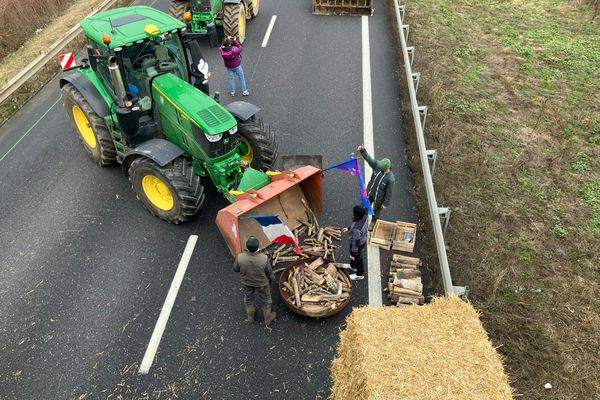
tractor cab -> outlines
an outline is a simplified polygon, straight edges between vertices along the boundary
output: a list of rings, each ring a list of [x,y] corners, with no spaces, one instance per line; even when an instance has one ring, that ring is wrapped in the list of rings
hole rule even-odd
[[[125,13],[120,9],[115,9],[97,16],[89,17],[80,23],[91,42],[87,47],[89,65],[101,78],[110,95],[119,103],[122,99],[118,99],[119,82],[115,82],[109,71],[111,59],[119,68],[118,70],[126,92],[130,92],[140,99],[145,99],[144,106],[149,106],[152,78],[164,73],[171,73],[208,94],[208,67],[202,56],[199,46],[195,39],[187,33],[185,25],[149,7],[139,6],[131,7],[134,13]]]

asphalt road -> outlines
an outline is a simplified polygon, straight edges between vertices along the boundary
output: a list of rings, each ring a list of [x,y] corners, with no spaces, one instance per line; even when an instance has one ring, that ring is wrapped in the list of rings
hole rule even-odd
[[[153,218],[137,199],[118,167],[99,168],[85,155],[62,109],[57,78],[0,129],[0,399],[136,398],[223,399],[301,399],[326,398],[329,393],[329,368],[345,317],[352,307],[325,321],[302,318],[288,311],[273,289],[274,307],[279,317],[270,330],[243,322],[244,312],[238,277],[231,269],[232,258],[213,221],[217,211],[228,203],[214,194],[201,214],[179,227]],[[248,25],[244,65],[251,95],[246,99],[262,108],[261,116],[277,130],[280,154],[323,154],[325,166],[342,161],[363,141],[362,109],[361,20],[355,17],[318,17],[310,14],[310,0],[262,0],[260,15]],[[375,15],[369,19],[373,104],[375,156],[391,158],[398,183],[386,219],[416,220],[410,189],[410,176],[405,160],[398,87],[395,80],[387,14],[382,0],[377,0]],[[137,372],[188,238],[192,234],[200,236],[148,376]],[[322,224],[344,225],[350,222],[352,207],[358,199],[354,178],[334,170],[325,174]],[[203,50],[212,70],[211,90],[220,90],[224,104],[229,101],[226,75],[217,51],[203,44]],[[356,282],[351,307],[368,304],[367,280]],[[260,47],[272,14],[278,16],[267,47]],[[386,280],[388,255],[382,252],[382,276],[369,278]],[[152,5],[165,11],[169,2],[161,0]]]

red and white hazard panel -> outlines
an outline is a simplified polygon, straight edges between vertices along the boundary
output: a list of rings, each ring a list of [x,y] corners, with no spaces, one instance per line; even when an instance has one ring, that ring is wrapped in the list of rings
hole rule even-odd
[[[59,61],[63,70],[69,69],[75,65],[74,54],[72,53],[64,53],[66,54],[59,55]]]

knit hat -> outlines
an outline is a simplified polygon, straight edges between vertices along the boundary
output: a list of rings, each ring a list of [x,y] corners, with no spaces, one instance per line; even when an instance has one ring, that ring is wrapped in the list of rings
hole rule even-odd
[[[377,167],[380,169],[384,171],[390,169],[391,167],[391,163],[390,159],[386,158],[384,158],[379,161],[378,160]]]
[[[358,221],[359,220],[363,218],[363,217],[366,213],[366,211],[364,207],[360,205],[357,205],[353,207],[353,212],[354,220]]]
[[[247,239],[246,243],[246,247],[250,253],[253,253],[257,251],[259,247],[259,242],[257,238],[253,236],[251,236]]]

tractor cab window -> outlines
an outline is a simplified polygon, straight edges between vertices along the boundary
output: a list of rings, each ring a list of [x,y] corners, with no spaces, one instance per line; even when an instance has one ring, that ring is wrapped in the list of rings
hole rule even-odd
[[[93,51],[96,56],[98,56],[96,59],[96,71],[98,74],[108,92],[114,97],[113,83],[108,67],[108,60],[110,53],[108,49],[103,46],[99,46],[95,44],[93,46]]]
[[[150,84],[153,77],[162,73],[171,73],[183,79],[186,79],[185,59],[183,57],[179,40],[176,36],[169,35],[165,38],[158,38],[128,45],[123,47],[122,54],[123,65],[125,70],[127,82],[135,85],[139,92],[139,97],[142,98],[151,94]]]

